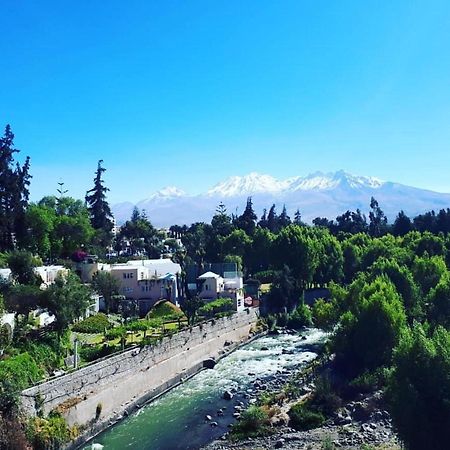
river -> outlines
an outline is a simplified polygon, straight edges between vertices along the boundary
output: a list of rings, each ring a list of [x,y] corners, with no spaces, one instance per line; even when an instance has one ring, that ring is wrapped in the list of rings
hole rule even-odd
[[[129,448],[135,450],[191,450],[198,449],[224,434],[233,420],[234,406],[242,402],[246,403],[248,398],[252,396],[252,384],[256,379],[263,380],[284,372],[285,374],[297,367],[302,366],[316,357],[315,349],[325,338],[325,333],[315,329],[309,329],[300,334],[285,334],[262,337],[241,347],[220,361],[213,370],[205,370],[144,407],[128,418],[97,436],[85,446],[83,450],[90,450],[92,443],[104,444],[104,450],[121,450]],[[227,401],[222,398],[224,390],[235,389],[237,393],[232,400]],[[204,418],[208,414],[218,426],[214,426]],[[219,408],[226,408],[223,416],[218,415]]]

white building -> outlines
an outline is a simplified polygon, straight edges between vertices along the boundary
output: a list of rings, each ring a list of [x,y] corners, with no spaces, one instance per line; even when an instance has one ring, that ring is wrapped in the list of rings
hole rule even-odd
[[[244,309],[243,281],[242,276],[239,272],[225,272],[223,277],[213,272],[209,271],[197,277],[201,284],[199,295],[200,298],[206,301],[212,301],[218,298],[231,298],[234,302],[234,308],[236,311],[240,311]]]

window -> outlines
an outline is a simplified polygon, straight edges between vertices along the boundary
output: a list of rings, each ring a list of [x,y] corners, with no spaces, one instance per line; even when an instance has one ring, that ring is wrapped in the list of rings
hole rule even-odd
[[[128,274],[124,273],[123,274],[123,278],[127,278],[126,274],[127,275]]]

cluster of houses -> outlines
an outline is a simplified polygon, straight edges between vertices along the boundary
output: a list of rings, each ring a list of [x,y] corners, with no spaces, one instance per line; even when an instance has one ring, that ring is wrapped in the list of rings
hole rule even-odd
[[[186,278],[187,284],[183,281],[181,266],[169,259],[151,259],[131,260],[125,263],[111,264],[99,262],[96,256],[88,255],[83,261],[77,264],[76,271],[84,283],[91,283],[94,275],[98,272],[103,271],[109,272],[118,282],[119,287],[119,296],[124,305],[132,303],[135,311],[142,317],[150,310],[155,303],[161,300],[167,300],[179,306],[186,297],[186,289],[197,295],[206,302],[215,300],[219,298],[229,298],[234,301],[234,311],[241,311],[245,308],[254,305],[258,290],[251,292],[252,286],[244,286],[242,275],[235,264],[216,264],[201,268],[193,266],[187,268]],[[42,280],[41,289],[45,289],[53,283],[59,274],[67,274],[69,269],[59,265],[35,267],[34,271]],[[96,313],[105,309],[104,299],[100,296],[93,294],[91,303],[85,313],[85,317]],[[42,327],[51,323],[55,319],[46,310],[37,309],[33,314],[37,324]],[[14,314],[10,312],[0,315],[0,324],[10,327],[12,333],[14,326]],[[0,277],[7,281],[11,280],[11,269],[0,269]]]
[[[205,301],[211,301],[221,297],[233,299],[235,311],[241,311],[246,307],[244,300],[244,287],[242,275],[234,266],[228,271],[221,270],[217,273],[207,270],[195,275],[194,278],[188,276],[188,282],[186,287],[182,279],[181,266],[169,259],[153,259],[131,260],[125,263],[113,264],[98,262],[95,256],[89,256],[76,267],[83,282],[90,283],[94,275],[100,271],[107,271],[117,280],[120,287],[119,294],[127,301],[136,301],[140,316],[145,315],[158,300],[168,300],[179,306],[185,297],[187,289],[196,294]],[[100,309],[104,306],[100,302]]]

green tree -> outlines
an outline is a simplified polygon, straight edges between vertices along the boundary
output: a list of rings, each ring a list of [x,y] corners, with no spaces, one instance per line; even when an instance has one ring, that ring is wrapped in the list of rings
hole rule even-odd
[[[450,333],[439,326],[429,339],[421,325],[416,324],[410,332],[404,334],[394,354],[394,369],[389,382],[387,396],[394,425],[400,437],[404,442],[408,450],[421,450],[425,449],[442,450],[448,449],[450,438],[450,343]]]
[[[34,254],[37,254],[44,258],[51,256],[51,236],[53,232],[56,221],[56,215],[55,210],[46,206],[30,204],[25,213],[25,222],[28,232],[22,239],[21,246]]]
[[[200,308],[204,305],[203,301],[197,296],[192,296],[194,297],[189,297],[184,300],[180,306],[182,310],[186,316],[189,325],[194,325],[197,316]]]
[[[77,276],[70,272],[67,276],[59,275],[54,282],[45,292],[44,302],[50,313],[52,313],[55,317],[56,330],[60,339],[64,332],[75,320],[80,319],[85,313],[91,301],[91,291],[86,285],[82,284]]]
[[[99,160],[97,169],[94,180],[94,187],[88,191],[85,198],[89,213],[92,226],[99,234],[100,243],[105,247],[111,240],[111,232],[113,225],[113,218],[111,210],[106,198],[106,193],[110,190],[104,186],[104,181],[102,178],[102,174],[107,170],[102,166],[103,160]]]
[[[430,321],[434,326],[441,325],[447,328],[450,328],[450,275],[447,271],[441,278],[436,287],[431,289],[427,297],[427,302],[429,306],[429,313],[428,317]]]
[[[267,228],[273,233],[278,233],[279,229],[279,225],[278,216],[276,212],[275,204],[273,204],[270,209],[267,218]]]
[[[387,232],[387,218],[384,213],[381,209],[377,200],[372,196],[370,204],[371,211],[369,213],[369,232],[371,236],[375,237],[379,237],[383,235]]]
[[[105,302],[106,313],[109,314],[112,300],[114,296],[119,294],[120,285],[118,281],[110,272],[103,271],[99,271],[93,276],[92,283],[92,287],[98,294],[102,296]]]
[[[131,219],[127,221],[121,229],[119,241],[125,239],[129,241],[133,255],[141,251],[145,251],[150,258],[159,258],[163,249],[162,239],[157,230],[153,226],[144,213],[139,212],[138,208],[134,208]]]
[[[415,280],[420,286],[422,291],[425,296],[438,284],[442,276],[447,273],[447,270],[445,262],[441,257],[436,256],[431,258],[426,256],[422,257],[416,257],[412,267],[412,271]]]
[[[336,353],[336,358],[341,367],[348,371],[354,376],[358,375],[367,370],[374,370],[381,366],[389,365],[394,347],[398,344],[401,335],[406,327],[406,317],[400,297],[392,283],[385,277],[378,277],[375,281],[365,286],[360,295],[360,305],[352,312],[348,311],[342,317],[338,328],[334,336],[334,349]]]
[[[410,218],[406,215],[404,211],[400,211],[395,220],[393,226],[392,233],[396,236],[403,236],[413,230],[413,225]]]
[[[406,266],[400,266],[396,260],[378,259],[371,268],[370,273],[373,278],[383,275],[387,276],[396,288],[397,292],[401,295],[408,319],[411,324],[415,320],[421,320],[423,316],[424,303],[418,286],[414,280],[412,273]]]
[[[27,319],[30,312],[43,305],[43,292],[37,286],[29,285],[13,284],[8,290],[5,296],[5,303],[8,311],[14,311],[18,315],[23,315],[27,321]]]
[[[12,276],[15,282],[25,285],[39,285],[43,281],[35,274],[34,269],[36,266],[37,261],[32,254],[26,251],[13,251],[8,254],[7,259],[8,265],[11,270]]]
[[[279,268],[286,264],[291,269],[293,277],[302,289],[306,288],[313,282],[315,274],[320,262],[319,257],[319,246],[313,230],[306,227],[302,227],[297,225],[291,225],[281,230],[275,240],[273,248],[274,252],[274,259]]]
[[[30,162],[28,157],[22,166],[14,160],[14,154],[20,151],[14,147],[14,136],[9,125],[6,125],[4,136],[0,140],[0,250],[9,250],[13,249],[15,243],[14,238],[20,240],[26,232],[24,225],[24,214],[28,203],[30,178],[29,172]]]
[[[278,223],[279,229],[285,228],[287,226],[291,224],[291,220],[287,213],[286,207],[284,204],[282,212],[278,218]]]
[[[268,296],[268,301],[271,309],[280,311],[286,308],[292,309],[291,308],[296,305],[299,299],[300,293],[289,266],[285,265],[282,269],[275,274]]]
[[[252,236],[254,232],[256,225],[257,217],[253,209],[252,197],[248,197],[245,209],[241,216],[237,217],[235,223],[236,227],[244,231],[247,235]]]

